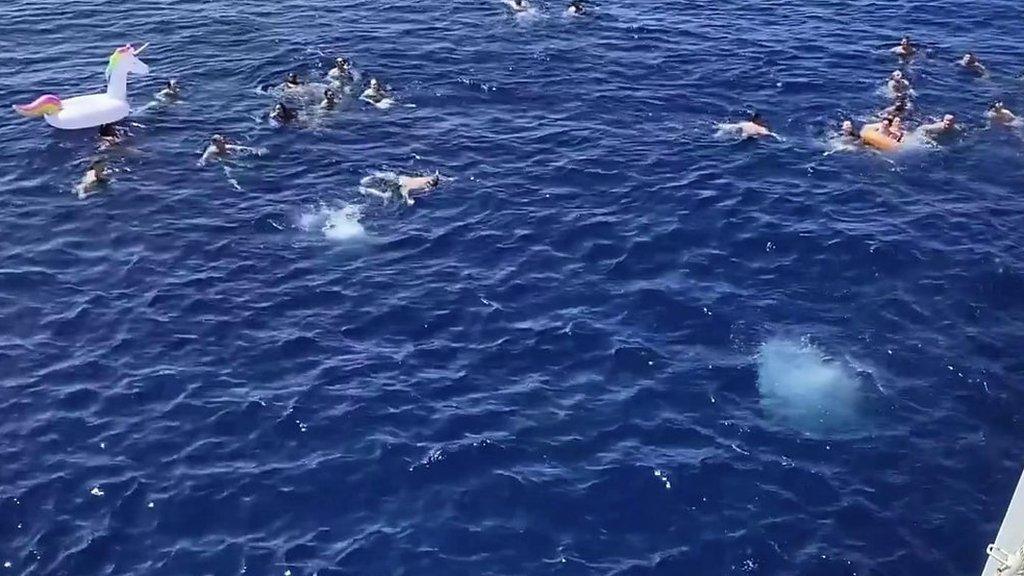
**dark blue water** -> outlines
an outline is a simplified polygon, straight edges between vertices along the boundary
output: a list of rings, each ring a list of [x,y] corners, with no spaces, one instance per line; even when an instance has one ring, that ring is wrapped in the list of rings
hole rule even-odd
[[[256,575],[801,574],[961,575],[978,573],[1024,460],[1024,361],[1024,142],[1018,129],[990,128],[982,113],[991,99],[1024,109],[1020,2],[603,1],[587,19],[566,19],[559,3],[540,1],[538,15],[514,19],[500,2],[34,2],[15,0],[0,6],[1,102],[19,104],[47,91],[69,96],[102,89],[105,60],[119,44],[149,41],[150,77],[132,77],[129,96],[141,109],[168,76],[182,79],[184,100],[140,111],[127,144],[107,153],[115,179],[103,192],[81,201],[72,192],[98,144],[92,131],[65,134],[5,112],[0,131],[0,575]],[[845,115],[865,120],[886,101],[878,87],[898,63],[886,50],[904,32],[929,48],[907,70],[917,91],[914,122],[952,111],[966,130],[959,141],[889,157],[862,151],[828,154],[828,131]],[[275,101],[264,89],[293,69],[315,80],[339,52],[393,87],[399,104],[386,112],[346,99],[340,111],[312,123],[279,130],[261,119]],[[410,208],[360,195],[359,178],[378,170],[440,172],[451,179]],[[784,141],[742,142],[715,136],[715,124],[760,109]],[[195,160],[215,130],[267,154],[199,168]],[[993,73],[986,79],[962,75],[952,62],[973,49]]]

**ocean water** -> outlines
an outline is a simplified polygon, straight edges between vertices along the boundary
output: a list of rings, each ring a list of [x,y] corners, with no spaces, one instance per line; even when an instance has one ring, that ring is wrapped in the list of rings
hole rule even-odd
[[[84,201],[72,192],[98,145],[93,132],[64,133],[4,111],[0,136],[0,575],[395,575],[654,574],[959,575],[978,574],[1024,462],[1024,360],[1024,140],[1021,129],[990,127],[982,114],[991,99],[1024,110],[1022,6],[1019,1],[597,1],[586,18],[566,18],[561,2],[537,1],[534,14],[517,18],[500,2],[319,2],[305,1],[44,2],[13,0],[0,5],[1,103],[24,103],[47,91],[69,96],[102,89],[105,60],[119,44],[146,42],[151,75],[130,79],[132,137],[107,153],[114,181]],[[905,32],[928,49],[906,69],[917,91],[911,123],[952,111],[965,129],[959,140],[890,156],[832,149],[830,131],[844,116],[865,120],[886,103],[882,82],[899,63],[886,50]],[[352,58],[359,73],[391,84],[397,103],[383,111],[345,97],[340,110],[280,129],[262,119],[275,101],[273,87],[289,70],[319,81],[338,53]],[[359,180],[376,172],[433,173],[446,177],[440,188],[409,206],[360,194]],[[752,108],[762,111],[782,140],[744,143],[714,133]],[[195,162],[213,131],[264,152],[200,168]],[[952,62],[966,50],[976,51],[992,72],[984,79],[962,74]],[[152,96],[170,76],[181,79],[183,99],[166,106]]]

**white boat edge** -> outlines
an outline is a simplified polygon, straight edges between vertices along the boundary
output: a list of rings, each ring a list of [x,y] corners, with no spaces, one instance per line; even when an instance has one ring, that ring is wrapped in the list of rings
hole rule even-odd
[[[981,576],[1010,576],[1019,573],[1015,570],[1000,571],[1004,564],[996,558],[1013,560],[1024,562],[1024,472],[1021,477],[1010,503],[996,539],[994,545],[989,547],[989,556]],[[1019,566],[1014,566],[1019,570]]]

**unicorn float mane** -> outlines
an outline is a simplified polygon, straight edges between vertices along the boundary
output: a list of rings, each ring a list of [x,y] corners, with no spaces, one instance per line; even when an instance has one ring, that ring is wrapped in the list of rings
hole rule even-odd
[[[111,75],[115,69],[120,63],[124,55],[135,55],[135,49],[129,44],[124,46],[116,49],[110,57],[105,72],[106,79],[109,80]]]

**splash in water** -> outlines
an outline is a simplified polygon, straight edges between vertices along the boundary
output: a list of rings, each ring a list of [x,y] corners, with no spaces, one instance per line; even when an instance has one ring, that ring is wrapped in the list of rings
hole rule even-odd
[[[855,418],[861,397],[860,384],[855,372],[848,366],[830,359],[822,351],[808,343],[775,337],[762,344],[758,353],[758,379],[757,383],[762,405],[771,415],[804,430],[821,431],[849,426]]]
[[[362,211],[359,206],[346,204],[340,207],[321,206],[317,209],[302,213],[299,218],[298,227],[306,232],[319,231],[327,238],[336,241],[360,241],[368,238],[365,228],[360,222]]]

